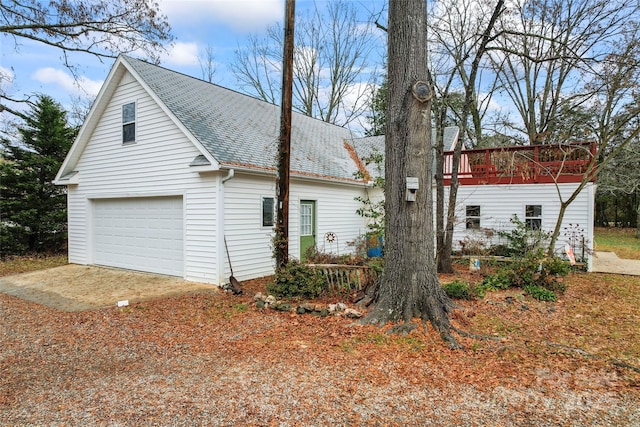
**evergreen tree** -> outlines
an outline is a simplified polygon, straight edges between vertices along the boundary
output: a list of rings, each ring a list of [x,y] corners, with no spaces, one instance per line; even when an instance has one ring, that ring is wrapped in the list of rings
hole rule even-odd
[[[373,94],[369,102],[370,115],[366,117],[370,127],[365,132],[365,136],[372,136],[385,135],[386,117],[388,86],[386,75],[383,81],[373,92]]]
[[[1,257],[28,252],[60,251],[66,241],[66,188],[55,186],[52,182],[73,141],[77,131],[68,124],[65,111],[49,96],[39,96],[29,112],[25,114],[24,123],[18,126],[19,139],[15,142],[2,137],[3,158],[0,164],[0,253]]]

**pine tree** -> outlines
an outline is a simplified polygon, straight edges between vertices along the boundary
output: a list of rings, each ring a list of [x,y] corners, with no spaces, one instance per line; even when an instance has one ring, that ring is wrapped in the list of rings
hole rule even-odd
[[[52,182],[78,131],[68,124],[65,110],[50,97],[41,95],[33,105],[31,111],[26,114],[24,123],[17,128],[19,139],[15,141],[3,138],[1,142],[4,152],[0,167],[0,256],[4,256],[29,252],[54,252],[62,249],[66,241],[66,193],[65,188],[55,186]]]

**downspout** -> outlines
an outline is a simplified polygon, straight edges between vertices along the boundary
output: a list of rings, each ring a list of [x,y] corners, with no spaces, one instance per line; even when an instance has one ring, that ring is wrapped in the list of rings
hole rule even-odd
[[[217,248],[217,285],[221,286],[226,282],[225,269],[225,251],[224,244],[225,228],[224,211],[225,199],[224,184],[235,176],[235,172],[234,169],[229,169],[227,175],[220,178],[218,189],[218,219],[217,223],[218,225]]]
[[[226,182],[234,177],[235,173],[234,169],[229,169],[228,172],[227,176],[222,179],[222,184],[225,184]]]

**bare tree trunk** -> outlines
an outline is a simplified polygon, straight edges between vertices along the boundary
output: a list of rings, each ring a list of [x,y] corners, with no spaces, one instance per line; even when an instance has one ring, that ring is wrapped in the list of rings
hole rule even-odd
[[[490,20],[482,35],[481,43],[478,48],[470,70],[468,81],[465,88],[465,100],[461,120],[460,140],[455,148],[452,163],[452,175],[450,183],[449,200],[446,225],[445,239],[441,256],[439,259],[439,271],[445,273],[449,273],[453,272],[453,268],[451,256],[453,245],[453,237],[455,217],[455,211],[457,200],[457,192],[459,187],[458,172],[462,149],[468,128],[468,118],[471,112],[473,105],[476,101],[474,92],[481,59],[485,52],[490,39],[491,34],[498,18],[504,10],[504,0],[499,0],[494,9]]]
[[[431,139],[431,90],[428,82],[426,32],[426,3],[422,0],[391,1],[389,5],[388,58],[388,78],[389,90],[385,152],[385,206],[386,218],[385,241],[385,268],[378,284],[378,290],[374,308],[362,321],[366,323],[382,324],[401,321],[409,322],[415,317],[429,322],[452,347],[458,345],[451,333],[449,313],[453,305],[442,288],[437,277],[434,254],[432,177],[433,173]],[[415,193],[415,201],[407,201],[407,177],[415,177],[420,187]]]
[[[640,199],[639,197],[636,212],[636,238],[640,239]]]

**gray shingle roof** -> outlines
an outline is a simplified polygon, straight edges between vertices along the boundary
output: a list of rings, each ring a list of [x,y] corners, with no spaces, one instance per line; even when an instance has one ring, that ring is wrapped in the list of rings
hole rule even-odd
[[[368,158],[375,153],[385,154],[385,139],[384,135],[378,136],[356,138],[350,141],[355,151],[360,159],[364,159]],[[444,143],[445,151],[450,151],[454,149],[458,140],[459,128],[454,126],[444,128]],[[371,175],[376,176],[379,174],[375,171],[375,166],[369,166],[367,169]],[[435,129],[432,132],[432,141],[436,141]],[[384,175],[384,161],[381,165],[381,174]],[[435,169],[435,158],[433,168]]]
[[[185,127],[210,153],[222,165],[231,166],[240,165],[262,169],[275,169],[277,164],[280,107],[225,88],[139,60],[124,56],[123,58],[153,91],[156,95]],[[344,146],[344,141],[352,138],[348,129],[326,123],[294,112],[292,120],[291,155],[291,174],[313,175],[343,180],[352,180],[357,167]]]

